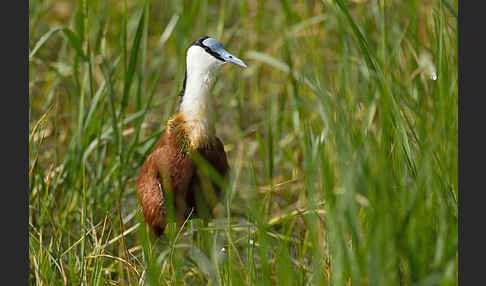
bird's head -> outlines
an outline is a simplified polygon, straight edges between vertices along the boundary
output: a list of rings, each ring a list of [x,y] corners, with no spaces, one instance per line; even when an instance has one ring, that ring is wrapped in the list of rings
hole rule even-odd
[[[206,36],[195,40],[187,51],[186,60],[187,68],[189,72],[193,71],[197,71],[202,73],[214,71],[218,70],[224,63],[230,63],[244,67],[248,66],[240,59],[225,50],[222,44],[218,40]]]

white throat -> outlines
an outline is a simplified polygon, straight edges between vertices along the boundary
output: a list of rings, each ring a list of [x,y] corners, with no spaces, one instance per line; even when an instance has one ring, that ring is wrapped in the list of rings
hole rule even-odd
[[[187,52],[186,61],[187,75],[184,93],[180,107],[180,111],[183,115],[191,137],[204,140],[214,136],[214,115],[212,103],[210,96],[210,90],[214,81],[217,72],[223,63],[209,54],[202,48],[198,46],[191,46]]]

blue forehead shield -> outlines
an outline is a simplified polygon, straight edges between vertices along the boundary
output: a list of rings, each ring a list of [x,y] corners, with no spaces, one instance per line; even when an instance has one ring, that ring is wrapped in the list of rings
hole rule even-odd
[[[225,62],[231,63],[236,65],[241,66],[246,68],[247,66],[243,61],[230,53],[224,49],[223,45],[217,40],[213,38],[208,38],[203,41],[202,40],[202,44],[208,48],[214,53],[218,55],[220,59],[221,59]]]

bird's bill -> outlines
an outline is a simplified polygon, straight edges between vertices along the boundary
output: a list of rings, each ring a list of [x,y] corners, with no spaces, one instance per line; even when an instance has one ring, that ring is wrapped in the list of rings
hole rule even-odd
[[[235,56],[224,50],[221,54],[221,56],[224,60],[226,62],[230,63],[243,67],[247,67],[246,63],[244,63],[244,61],[240,59]]]

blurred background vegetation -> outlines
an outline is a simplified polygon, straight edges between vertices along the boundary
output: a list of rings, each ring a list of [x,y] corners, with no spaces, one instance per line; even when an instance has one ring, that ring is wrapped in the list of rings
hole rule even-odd
[[[347,0],[297,1],[279,0],[167,1],[29,0],[29,279],[31,285],[181,285],[457,285],[457,196],[457,95],[457,0]],[[245,61],[249,68],[224,67],[211,93],[217,110],[217,134],[224,142],[231,170],[223,202],[227,213],[205,225],[198,219],[191,219],[182,230],[171,223],[164,238],[155,238],[145,227],[135,193],[135,181],[142,162],[161,133],[169,116],[174,113],[185,70],[185,51],[194,40],[206,34],[220,40],[228,50]]]

